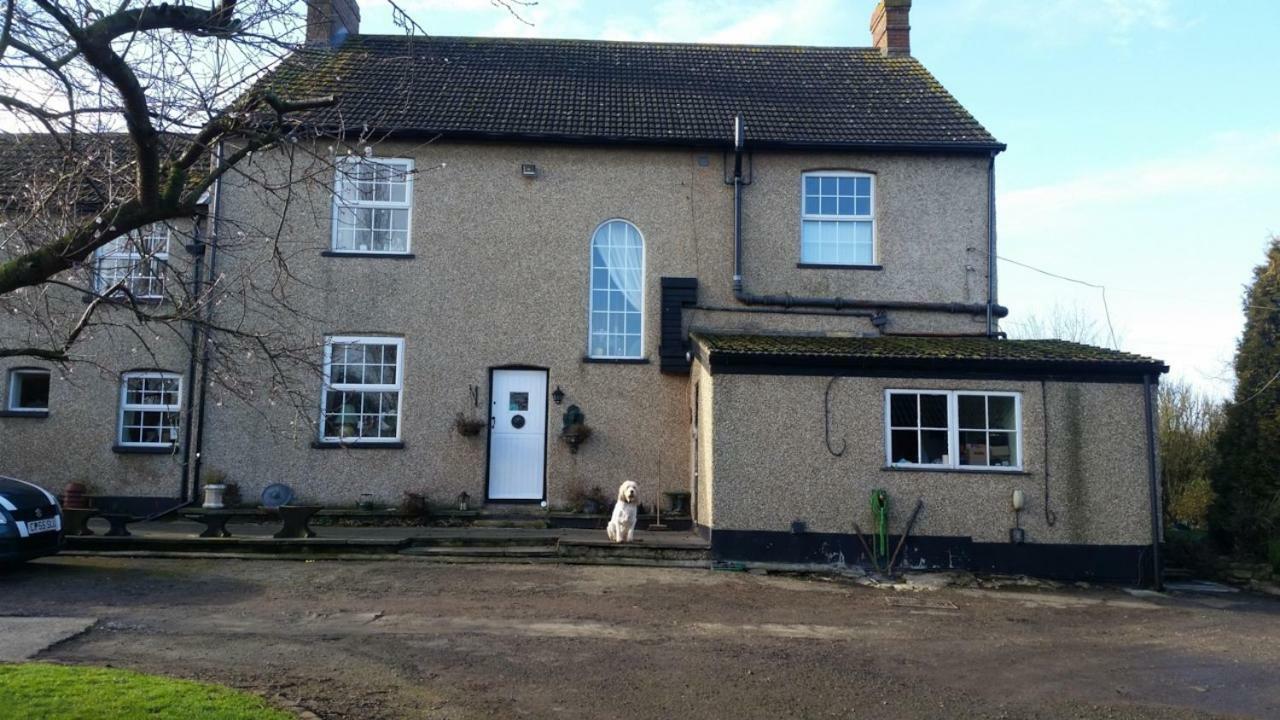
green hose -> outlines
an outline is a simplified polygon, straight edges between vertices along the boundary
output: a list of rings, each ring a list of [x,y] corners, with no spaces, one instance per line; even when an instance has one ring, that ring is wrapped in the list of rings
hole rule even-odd
[[[873,540],[874,552],[881,557],[886,557],[888,552],[887,517],[888,504],[887,493],[882,489],[876,489],[872,491],[870,500],[873,518],[876,523]]]

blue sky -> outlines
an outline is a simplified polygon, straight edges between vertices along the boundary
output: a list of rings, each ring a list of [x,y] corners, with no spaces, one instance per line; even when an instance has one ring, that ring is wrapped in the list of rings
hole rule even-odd
[[[1280,3],[1268,0],[1211,3],[1177,0],[916,0],[911,13],[913,52],[970,111],[1010,149],[997,160],[1000,255],[1105,287],[1112,320],[1123,349],[1161,357],[1173,366],[1173,373],[1219,395],[1230,391],[1230,360],[1241,325],[1240,296],[1272,233],[1280,233]],[[868,46],[868,21],[874,0],[663,0],[655,2],[544,0],[519,10],[527,24],[487,0],[400,0],[400,5],[430,34],[563,37],[642,40]],[[1049,315],[1055,305],[1083,310],[1103,323],[1101,292],[1001,262],[1001,301],[1011,307],[1010,322],[1030,314]],[[384,0],[364,0],[363,32],[398,32]]]

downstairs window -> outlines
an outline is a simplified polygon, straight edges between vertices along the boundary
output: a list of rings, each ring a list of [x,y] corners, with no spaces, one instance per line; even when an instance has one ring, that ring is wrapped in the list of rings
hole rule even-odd
[[[362,443],[395,442],[400,440],[400,403],[403,384],[403,339],[384,337],[333,337],[326,343],[324,361],[325,375],[320,440],[327,442]]]
[[[922,390],[887,390],[886,395],[886,464],[897,467],[1020,470],[1022,466],[1021,447],[1021,398],[1020,393]]]

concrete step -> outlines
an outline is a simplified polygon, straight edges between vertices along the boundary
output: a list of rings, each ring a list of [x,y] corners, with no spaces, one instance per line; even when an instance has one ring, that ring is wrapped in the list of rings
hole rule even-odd
[[[473,558],[509,558],[556,557],[557,551],[556,546],[543,544],[527,546],[426,546],[408,547],[401,551],[401,555],[442,558],[460,557]]]
[[[136,552],[140,551],[181,553],[185,552],[298,554],[368,554],[395,553],[408,546],[408,541],[403,539],[339,538],[282,539],[257,536],[239,536],[228,538],[202,538],[191,536],[149,536],[109,537],[99,536],[70,536],[66,538],[68,550],[107,552]]]
[[[409,547],[444,547],[451,548],[500,546],[504,547],[547,546],[554,547],[558,537],[552,533],[527,533],[515,528],[508,532],[503,532],[498,527],[491,532],[480,533],[471,533],[464,535],[417,536],[409,539],[408,543]]]
[[[613,543],[605,541],[568,541],[562,539],[558,545],[559,557],[568,560],[632,560],[662,562],[670,561],[709,565],[711,558],[710,548],[705,543]]]
[[[545,517],[537,518],[527,518],[510,517],[508,518],[488,518],[476,519],[469,524],[473,527],[488,528],[510,528],[533,529],[545,529],[549,526]]]

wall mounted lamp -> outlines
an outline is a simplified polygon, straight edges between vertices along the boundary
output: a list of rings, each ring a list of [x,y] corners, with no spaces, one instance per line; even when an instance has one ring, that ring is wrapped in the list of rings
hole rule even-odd
[[[565,395],[564,391],[557,385],[555,389],[552,393],[552,399],[556,405],[561,405],[564,399]]]

